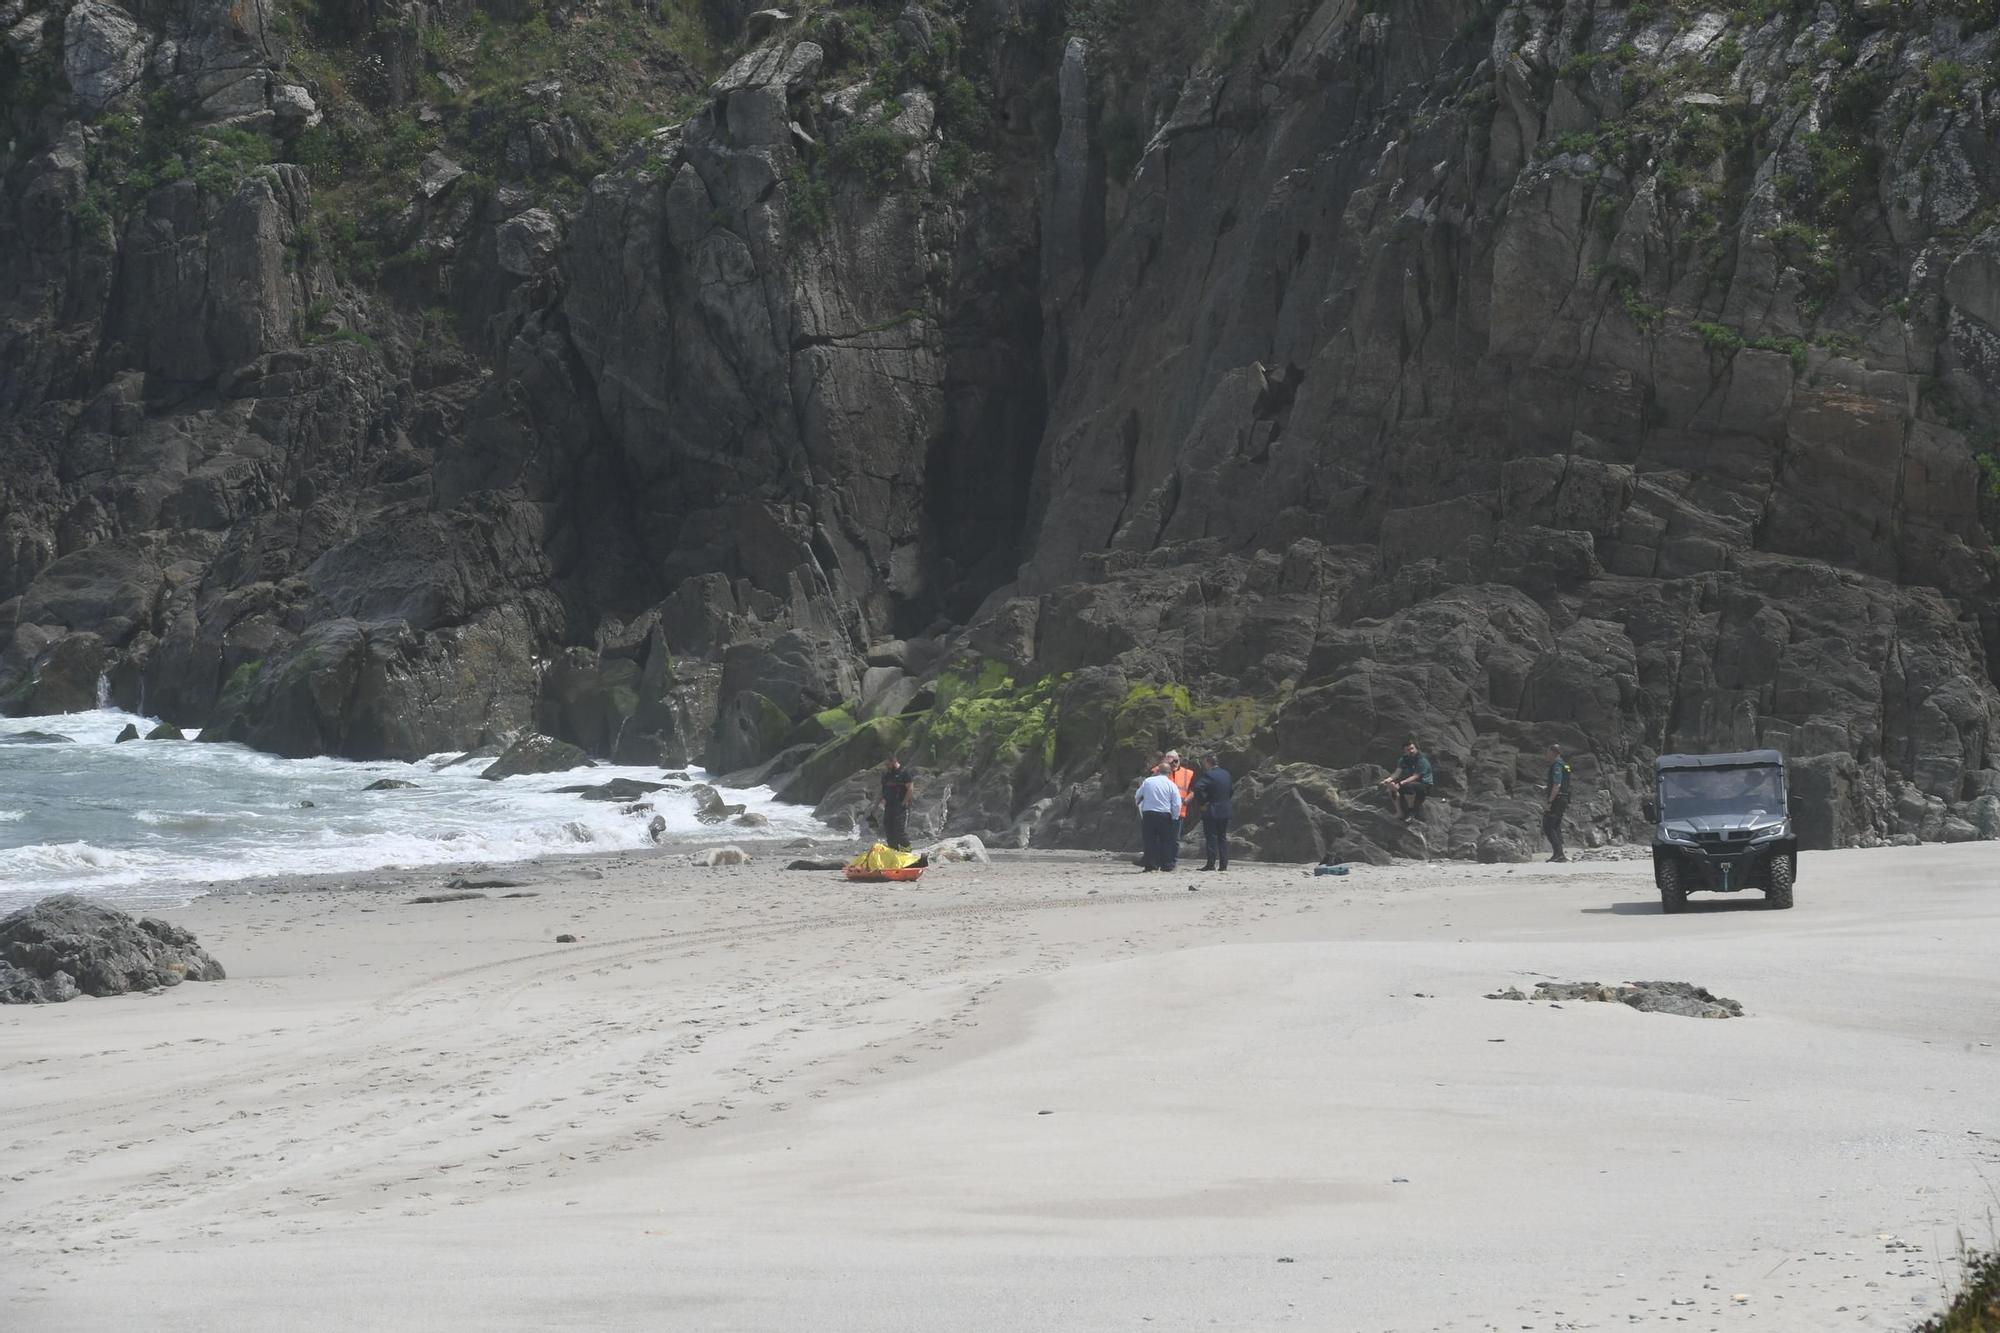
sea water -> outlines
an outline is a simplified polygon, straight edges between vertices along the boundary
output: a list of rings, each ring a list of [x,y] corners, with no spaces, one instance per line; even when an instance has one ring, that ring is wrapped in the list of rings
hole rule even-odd
[[[459,762],[449,753],[413,763],[280,758],[233,744],[114,740],[129,723],[145,734],[157,721],[107,708],[55,716],[0,719],[0,914],[50,892],[77,891],[126,907],[184,904],[216,882],[257,877],[517,860],[652,846],[647,826],[655,813],[667,821],[663,842],[688,846],[827,833],[807,808],[778,803],[769,788],[719,789],[725,800],[769,817],[768,829],[700,825],[687,789],[707,776],[696,768],[646,799],[655,809],[640,815],[621,813],[622,803],[589,801],[555,789],[624,777],[653,782],[668,781],[660,768],[609,766],[488,781],[477,776],[490,760]],[[381,777],[416,783],[415,789],[362,790]],[[65,737],[64,741],[35,740],[30,731]]]

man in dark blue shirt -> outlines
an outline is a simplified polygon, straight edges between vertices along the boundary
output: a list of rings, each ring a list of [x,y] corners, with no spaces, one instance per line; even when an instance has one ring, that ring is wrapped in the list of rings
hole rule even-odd
[[[1434,787],[1434,771],[1428,756],[1420,752],[1417,742],[1413,739],[1407,741],[1394,773],[1381,783],[1389,789],[1396,812],[1405,821],[1414,817]]]
[[[1232,815],[1233,778],[1221,765],[1218,756],[1211,754],[1203,758],[1204,770],[1192,782],[1191,795],[1200,803],[1206,858],[1206,864],[1199,869],[1205,871],[1227,871],[1229,855],[1227,832]]]
[[[1543,831],[1551,849],[1550,863],[1562,863],[1567,861],[1562,838],[1562,820],[1569,801],[1571,770],[1559,744],[1551,743],[1548,747],[1549,766],[1546,783]]]
[[[910,808],[915,796],[915,770],[903,765],[898,756],[892,756],[885,762],[881,784],[881,793],[876,804],[883,813],[883,841],[894,849],[907,852],[911,849],[907,828]]]

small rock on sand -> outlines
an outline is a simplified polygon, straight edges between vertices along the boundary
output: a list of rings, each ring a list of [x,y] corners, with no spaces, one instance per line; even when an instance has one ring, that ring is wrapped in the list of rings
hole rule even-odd
[[[746,865],[753,859],[739,847],[731,845],[702,850],[691,855],[691,864],[713,868]]]
[[[1641,1011],[1707,1018],[1742,1017],[1742,1004],[1731,999],[1716,996],[1704,988],[1685,982],[1650,981],[1615,985],[1599,983],[1538,982],[1531,998],[1513,987],[1487,995],[1490,999],[1558,1001],[1583,1001],[1621,1003]]]
[[[410,900],[411,905],[423,905],[449,903],[477,899],[485,899],[487,894],[479,892],[448,892],[433,894],[421,895]]]
[[[933,864],[960,862],[990,864],[990,857],[981,839],[973,835],[966,835],[958,838],[940,841],[923,852]]]
[[[574,943],[578,942],[578,938],[575,934],[564,933],[555,936],[555,942],[560,943]]]

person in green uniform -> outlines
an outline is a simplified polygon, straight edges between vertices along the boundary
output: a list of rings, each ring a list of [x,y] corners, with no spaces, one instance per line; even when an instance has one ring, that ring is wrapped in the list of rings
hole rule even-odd
[[[1550,863],[1562,863],[1568,860],[1563,845],[1562,820],[1569,801],[1572,770],[1558,743],[1550,743],[1547,752],[1549,763],[1546,785],[1543,831],[1551,849]]]
[[[1401,819],[1407,821],[1415,817],[1435,785],[1433,766],[1428,756],[1422,753],[1416,741],[1412,739],[1407,741],[1394,773],[1382,780],[1382,785],[1388,788],[1394,808]]]

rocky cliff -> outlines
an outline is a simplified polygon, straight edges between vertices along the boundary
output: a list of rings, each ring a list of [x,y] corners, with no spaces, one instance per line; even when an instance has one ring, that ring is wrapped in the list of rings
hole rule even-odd
[[[1526,855],[1543,742],[1576,756],[1582,841],[1630,836],[1654,753],[1771,744],[1798,759],[1801,816],[1814,843],[2000,835],[2000,459],[1999,13],[1989,0],[1688,3],[1309,0],[913,0],[909,3],[385,6],[6,0],[0,7],[0,695],[14,712],[86,707],[103,679],[118,702],[277,752],[411,757],[538,728],[620,761],[749,770],[841,821],[866,797],[869,766],[898,749],[925,770],[923,818],[1012,843],[1125,844],[1136,765],[1150,748],[1214,746],[1248,774],[1238,824],[1264,856]],[[1413,733],[1437,756],[1441,791],[1420,825],[1396,826],[1364,798],[1369,777]]]

